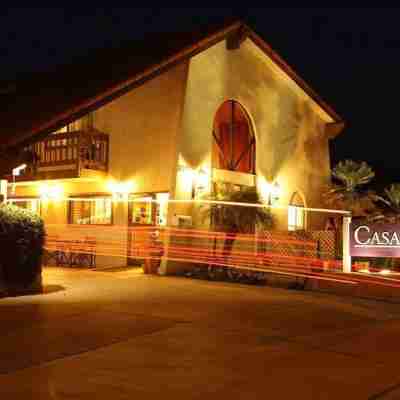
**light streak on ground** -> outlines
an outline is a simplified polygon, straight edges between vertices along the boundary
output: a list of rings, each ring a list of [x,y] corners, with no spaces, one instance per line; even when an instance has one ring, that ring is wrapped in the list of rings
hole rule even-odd
[[[351,285],[364,284],[400,288],[400,280],[392,276],[377,274],[372,275],[355,272],[350,274],[342,273],[342,265],[340,261],[331,260],[328,264],[317,256],[314,242],[310,240],[298,240],[282,233],[277,233],[267,236],[228,233],[194,229],[150,227],[130,227],[114,225],[47,225],[47,238],[45,248],[50,251],[90,254],[98,256],[125,257],[141,260],[159,260],[164,259],[183,263],[189,265],[201,265],[213,268],[224,267],[290,276]],[[232,250],[229,243],[234,239]]]

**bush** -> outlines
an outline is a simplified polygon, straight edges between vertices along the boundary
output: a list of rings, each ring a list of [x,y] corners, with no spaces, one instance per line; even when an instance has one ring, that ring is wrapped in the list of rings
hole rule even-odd
[[[6,286],[11,287],[28,286],[34,282],[41,273],[41,262],[43,251],[45,235],[44,224],[41,218],[32,212],[22,209],[16,206],[4,204],[0,206],[0,245],[1,249],[0,266]]]

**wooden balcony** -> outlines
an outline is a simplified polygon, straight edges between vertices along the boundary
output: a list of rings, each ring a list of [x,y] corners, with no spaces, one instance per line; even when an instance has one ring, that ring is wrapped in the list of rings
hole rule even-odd
[[[108,170],[109,146],[109,136],[96,130],[89,131],[77,131],[53,134],[44,139],[29,146],[25,149],[28,160],[27,167],[21,175],[16,177],[16,181],[24,181],[50,179],[55,179],[78,178],[96,175],[96,171],[99,175],[105,175]]]

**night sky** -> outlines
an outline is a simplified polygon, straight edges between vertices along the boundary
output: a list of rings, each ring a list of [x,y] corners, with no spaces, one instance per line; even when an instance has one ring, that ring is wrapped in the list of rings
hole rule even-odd
[[[331,147],[332,163],[345,158],[367,161],[377,172],[377,182],[382,183],[400,181],[398,126],[400,83],[400,8],[365,8],[301,9],[255,8],[251,9],[197,8],[140,9],[136,8],[98,8],[73,5],[69,8],[35,9],[3,9],[0,18],[0,52],[2,81],[13,80],[37,70],[53,69],[59,64],[68,62],[92,49],[114,46],[125,40],[140,40],[149,32],[159,32],[190,29],[199,25],[217,21],[224,17],[240,16],[273,47],[347,122],[346,130],[333,142]]]

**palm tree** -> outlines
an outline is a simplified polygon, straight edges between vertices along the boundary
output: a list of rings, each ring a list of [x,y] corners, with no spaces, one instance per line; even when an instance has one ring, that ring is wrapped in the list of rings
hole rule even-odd
[[[223,253],[227,259],[232,250],[233,245],[238,233],[250,234],[255,232],[255,227],[270,228],[274,224],[270,210],[264,207],[258,207],[253,205],[262,205],[263,202],[255,187],[245,187],[240,190],[235,190],[233,185],[225,183],[224,187],[218,187],[215,193],[209,196],[209,200],[220,201],[234,203],[243,203],[243,205],[239,205],[212,203],[203,212],[203,218],[210,218],[211,223],[216,230],[222,231],[227,233],[224,241]],[[249,207],[244,205],[249,203]]]
[[[374,178],[375,174],[371,167],[365,162],[356,162],[352,160],[346,160],[338,163],[332,170],[332,176],[338,183],[332,185],[325,195],[326,203],[333,206],[351,211],[354,216],[368,216],[375,208],[375,202],[380,199],[373,191],[365,189],[365,185],[369,183]]]
[[[379,200],[386,206],[386,210],[384,210],[381,216],[381,220],[385,222],[397,222],[400,218],[400,183],[395,183],[384,189],[384,197],[379,197]]]
[[[378,198],[384,205],[380,212],[375,219],[375,222],[390,223],[398,223],[400,219],[400,183],[395,183],[384,189],[384,196]],[[393,269],[395,266],[396,259],[392,258],[384,258],[379,260],[383,268],[388,269]]]

